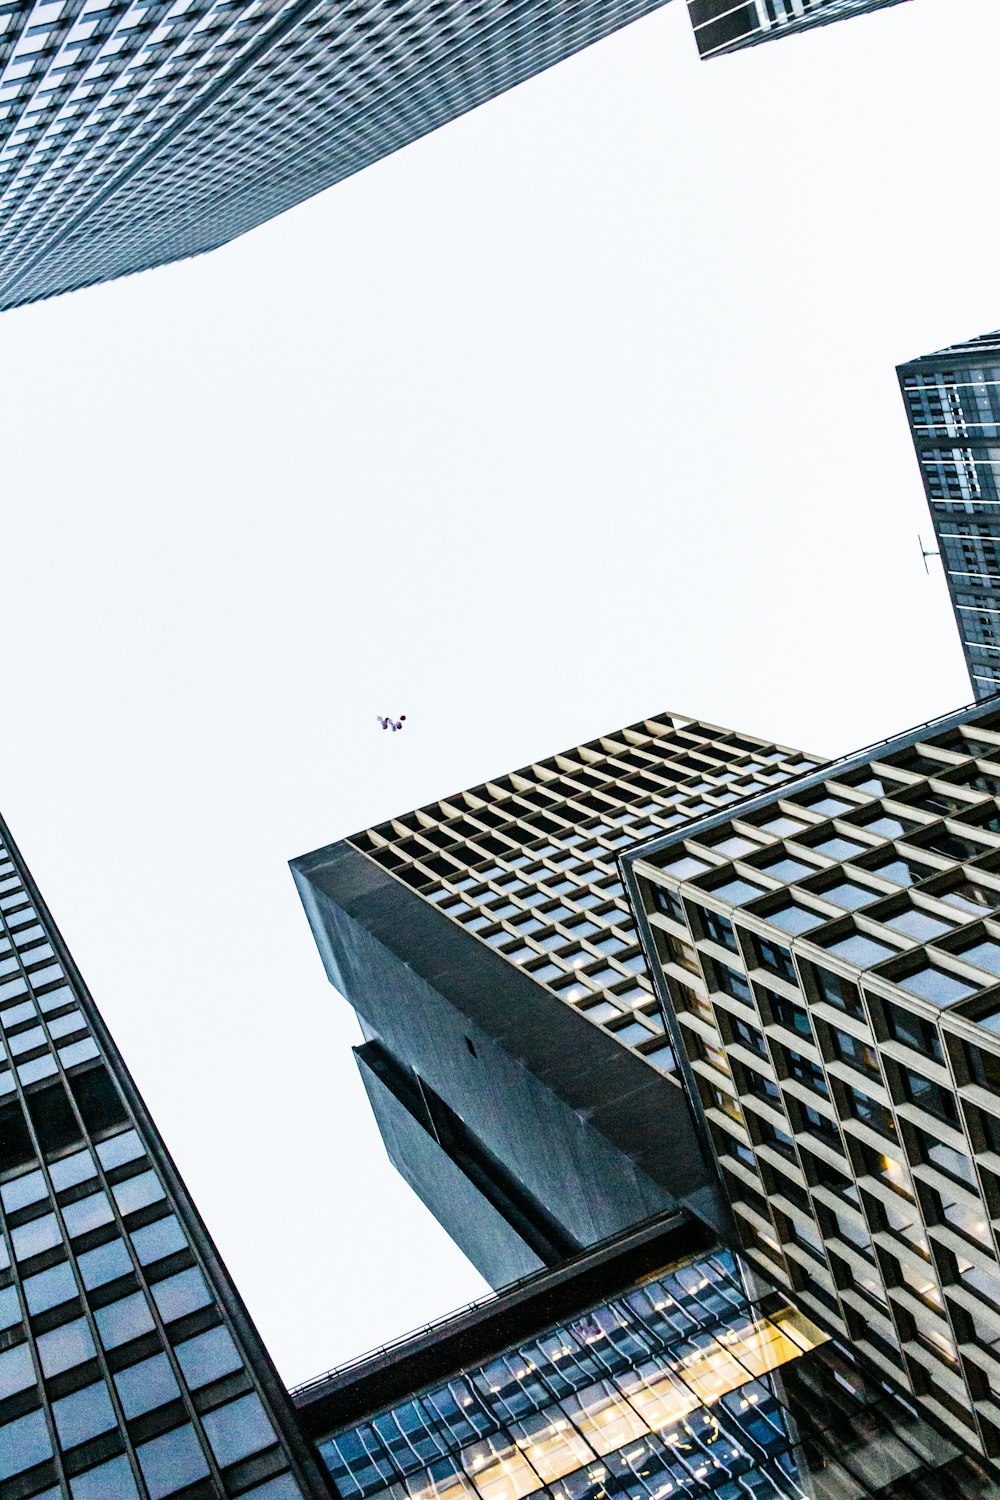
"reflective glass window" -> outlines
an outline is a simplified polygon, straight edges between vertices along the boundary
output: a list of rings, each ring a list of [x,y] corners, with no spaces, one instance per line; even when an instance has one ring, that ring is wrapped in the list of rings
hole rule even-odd
[[[131,1419],[177,1398],[180,1392],[166,1355],[161,1353],[117,1373],[114,1377],[115,1382],[126,1418]]]
[[[97,1154],[106,1171],[142,1156],[146,1153],[138,1135],[134,1130],[130,1130],[102,1142],[97,1147]]]
[[[139,1500],[138,1491],[127,1457],[121,1456],[75,1477],[70,1484],[72,1500]]]
[[[60,1444],[63,1449],[69,1449],[117,1426],[116,1418],[107,1388],[102,1380],[51,1403]]]
[[[135,1293],[97,1310],[94,1314],[102,1344],[108,1349],[117,1347],[155,1327],[153,1318],[143,1293]]]
[[[137,1455],[152,1500],[161,1500],[208,1474],[209,1468],[196,1435],[190,1424],[185,1424],[137,1448]]]
[[[55,1214],[45,1214],[18,1227],[11,1231],[11,1238],[16,1260],[23,1260],[61,1243],[62,1233]]]
[[[0,1290],[0,1330],[14,1326],[21,1321],[21,1311],[16,1286],[10,1286]]]
[[[162,1185],[153,1171],[147,1171],[115,1185],[112,1190],[120,1211],[124,1216],[163,1198],[165,1193]]]
[[[41,1410],[36,1410],[0,1428],[0,1481],[33,1467],[51,1456],[52,1448],[44,1414]]]
[[[109,1202],[104,1192],[99,1192],[64,1206],[62,1211],[67,1233],[71,1239],[111,1222],[114,1216]]]
[[[149,1264],[187,1247],[187,1239],[176,1217],[170,1215],[132,1232],[130,1236],[141,1265]]]
[[[224,1406],[205,1413],[201,1419],[217,1462],[223,1468],[250,1454],[271,1446],[276,1442],[276,1436],[259,1398],[255,1393],[249,1393]]]
[[[28,1343],[22,1343],[0,1354],[0,1399],[4,1399],[35,1384],[36,1380],[30,1347]]]
[[[176,1346],[175,1353],[189,1389],[197,1389],[242,1367],[242,1359],[231,1336],[224,1327],[218,1326]]]
[[[65,1262],[24,1280],[23,1286],[29,1311],[33,1315],[50,1307],[55,1306],[77,1295],[78,1290],[76,1282],[69,1264]]]
[[[83,1150],[51,1164],[49,1170],[53,1185],[57,1192],[96,1176],[96,1168],[89,1151]]]
[[[96,1352],[87,1322],[81,1317],[39,1336],[37,1342],[42,1368],[46,1378],[93,1358]]]
[[[158,1282],[152,1289],[156,1304],[164,1321],[169,1322],[211,1302],[211,1295],[200,1271],[194,1267]]]
[[[85,1286],[90,1289],[103,1285],[133,1270],[133,1266],[125,1245],[119,1238],[78,1255],[77,1261]]]
[[[6,1213],[10,1213],[48,1197],[48,1190],[43,1174],[39,1169],[16,1178],[0,1187],[0,1200]]]

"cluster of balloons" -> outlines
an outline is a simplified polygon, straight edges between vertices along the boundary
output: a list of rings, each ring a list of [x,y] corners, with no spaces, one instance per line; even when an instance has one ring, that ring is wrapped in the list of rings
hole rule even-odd
[[[377,717],[379,724],[383,730],[390,729],[394,732],[402,729],[407,715],[401,715],[399,719],[395,720],[390,717],[379,715]]]

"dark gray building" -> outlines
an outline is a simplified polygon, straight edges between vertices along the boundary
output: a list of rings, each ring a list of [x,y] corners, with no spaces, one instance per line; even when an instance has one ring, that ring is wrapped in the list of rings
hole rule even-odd
[[[414,0],[188,0],[115,0],[85,11],[83,0],[21,2],[5,6],[0,37],[0,308],[7,308],[210,250],[353,173],[658,7],[662,0]]]
[[[814,763],[796,752],[677,716],[660,715],[429,805],[293,861],[292,870],[330,979],[357,1011],[367,1039],[357,1057],[390,1157],[483,1275],[498,1286],[683,1202],[716,1219],[713,1179],[697,1137],[615,864],[620,848],[786,779]]]
[[[1000,691],[1000,447],[1000,331],[958,344],[899,366],[897,371],[936,537],[966,661],[977,699]]]
[[[4,825],[0,822],[0,1304],[0,1500],[158,1500],[170,1496],[207,1500],[239,1495],[251,1500],[299,1500],[330,1495],[322,1470],[300,1432],[278,1377],[65,946]]]
[[[708,58],[901,3],[901,0],[688,0],[689,11],[701,58]]]

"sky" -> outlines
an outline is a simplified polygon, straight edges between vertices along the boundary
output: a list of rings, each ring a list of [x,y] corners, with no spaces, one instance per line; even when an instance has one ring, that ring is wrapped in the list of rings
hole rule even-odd
[[[298,1382],[485,1293],[484,1284],[388,1165],[350,1054],[360,1035],[350,1010],[326,982],[287,869],[287,859],[417,805],[667,708],[828,755],[849,750],[966,703],[971,695],[938,563],[925,575],[917,539],[932,534],[893,370],[896,363],[1000,325],[996,207],[982,168],[995,128],[996,0],[921,0],[701,65],[680,0],[213,254],[0,317],[0,517],[4,634],[0,804],[284,1378]],[[403,713],[405,732],[382,734],[375,715]]]

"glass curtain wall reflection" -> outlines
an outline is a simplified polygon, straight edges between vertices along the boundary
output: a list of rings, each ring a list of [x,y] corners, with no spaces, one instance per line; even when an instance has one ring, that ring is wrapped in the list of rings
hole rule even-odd
[[[816,1493],[873,1494],[892,1483],[898,1493],[940,1493],[943,1481],[957,1493],[979,1493],[984,1475],[883,1386],[863,1375],[847,1354],[789,1302],[771,1293],[753,1301],[747,1294],[744,1267],[722,1249],[658,1275],[520,1344],[320,1441],[320,1450],[344,1500],[517,1500],[544,1493],[558,1500],[663,1500],[666,1496],[779,1497],[796,1500]]]

